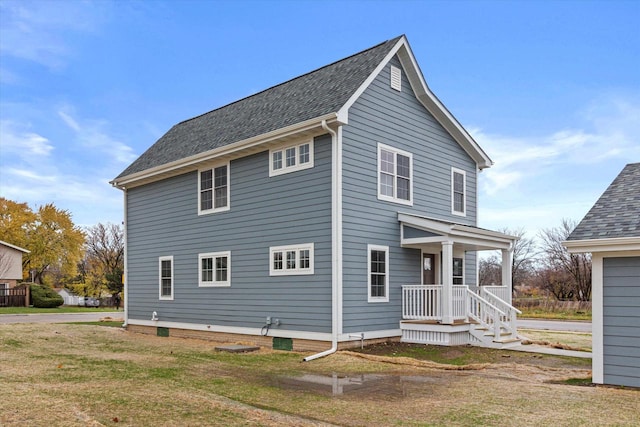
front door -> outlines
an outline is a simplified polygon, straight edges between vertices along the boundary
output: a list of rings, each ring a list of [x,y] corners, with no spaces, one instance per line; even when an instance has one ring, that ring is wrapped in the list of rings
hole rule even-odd
[[[423,284],[428,285],[435,284],[435,255],[433,254],[423,253],[422,267],[423,273]]]

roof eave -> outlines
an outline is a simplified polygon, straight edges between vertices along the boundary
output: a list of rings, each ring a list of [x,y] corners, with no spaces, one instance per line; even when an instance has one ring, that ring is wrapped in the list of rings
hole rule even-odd
[[[30,251],[26,249],[11,244],[7,242],[0,240],[0,244],[2,245],[18,251],[25,253],[30,253]]]
[[[640,236],[634,236],[630,237],[607,238],[595,239],[591,239],[571,240],[563,241],[561,245],[565,246],[570,253],[583,253],[606,252],[635,251],[640,251]]]
[[[330,113],[312,119],[243,140],[201,153],[155,167],[114,179],[109,183],[113,186],[122,189],[133,187],[144,183],[148,183],[160,178],[164,178],[182,173],[200,163],[208,161],[224,156],[228,156],[234,153],[264,144],[275,140],[320,127],[324,120],[328,124],[338,122],[336,113]]]

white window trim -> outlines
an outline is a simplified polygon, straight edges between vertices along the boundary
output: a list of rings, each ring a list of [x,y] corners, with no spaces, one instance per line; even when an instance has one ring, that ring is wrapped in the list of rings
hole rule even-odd
[[[455,254],[454,252],[454,256],[452,258],[452,279],[452,286],[455,278],[461,278],[463,283],[455,285],[456,286],[461,286],[466,284],[465,259],[465,253],[459,254]],[[462,264],[462,275],[460,276],[455,276],[454,273],[453,259],[460,259]]]
[[[451,169],[451,211],[453,215],[461,216],[466,217],[466,207],[467,194],[466,175],[466,171],[453,167]],[[454,177],[455,173],[460,173],[463,177],[463,211],[461,212],[455,210],[455,200],[454,181]]]
[[[307,169],[314,167],[314,141],[312,137],[311,139],[293,144],[284,145],[277,148],[269,149],[269,176],[271,177]],[[286,150],[292,148],[296,148],[296,166],[286,166]],[[309,161],[303,164],[300,164],[299,159],[300,147],[307,144],[309,145]],[[273,153],[280,152],[282,153],[282,160],[283,166],[279,169],[273,169]]]
[[[199,287],[227,287],[231,286],[231,251],[223,251],[221,252],[203,253],[198,255],[198,273]],[[216,269],[215,259],[221,257],[227,257],[227,281],[217,281],[215,277]],[[213,267],[213,279],[211,282],[207,282],[203,281],[202,274],[202,259],[207,258],[214,258]]]
[[[159,278],[159,300],[173,300],[174,298],[175,281],[174,278],[174,260],[173,256],[163,256],[158,258]],[[162,261],[171,261],[171,294],[168,296],[162,294]]]
[[[225,163],[221,163],[215,164],[211,166],[199,169],[197,173],[198,191],[198,215],[203,215],[220,212],[226,211],[230,210],[230,184],[231,178],[230,161]],[[215,174],[214,169],[223,166],[227,166],[227,204],[223,207],[207,209],[203,210],[201,202],[201,173],[205,171],[212,170],[212,179],[214,180],[212,189],[213,205],[215,205]]]
[[[368,281],[367,291],[368,303],[376,303],[389,302],[389,246],[371,245],[370,243],[367,247],[367,283]],[[371,250],[381,251],[385,251],[385,265],[386,269],[385,278],[385,297],[371,297]]]
[[[378,143],[377,150],[377,163],[376,167],[377,177],[377,199],[405,205],[413,206],[413,158],[412,153],[408,152],[380,143]],[[381,159],[381,150],[389,151],[394,153],[394,168],[396,169],[394,172],[394,196],[392,197],[381,194],[380,187],[380,179],[381,169],[380,165]],[[399,154],[409,158],[409,200],[400,199],[396,197],[397,195],[397,155]]]
[[[270,276],[302,275],[310,275],[314,274],[314,243],[304,243],[306,244],[293,245],[270,247],[269,252],[269,262]],[[286,257],[285,253],[288,251],[296,251],[296,269],[286,269]],[[278,252],[283,252],[283,270],[278,270],[274,269],[273,260],[273,255]],[[309,250],[309,268],[304,269],[300,268],[300,251],[304,250]]]

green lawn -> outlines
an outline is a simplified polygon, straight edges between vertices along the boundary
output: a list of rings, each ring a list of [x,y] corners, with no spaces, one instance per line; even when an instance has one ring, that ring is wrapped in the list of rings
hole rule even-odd
[[[55,308],[45,308],[23,307],[0,307],[0,315],[7,314],[38,314],[45,313],[49,314],[56,313],[72,313],[95,312],[108,312],[115,311],[115,309],[111,307],[92,308],[69,306],[63,306]]]

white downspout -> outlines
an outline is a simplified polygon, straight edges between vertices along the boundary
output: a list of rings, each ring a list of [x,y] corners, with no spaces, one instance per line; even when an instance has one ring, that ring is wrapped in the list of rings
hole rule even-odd
[[[128,218],[127,214],[128,210],[128,204],[127,189],[123,187],[122,189],[124,198],[124,284],[123,294],[124,306],[124,319],[123,328],[128,326],[128,260],[128,232],[127,234],[128,226]]]
[[[339,125],[337,133],[328,126],[326,120],[322,120],[322,127],[332,136],[332,347],[325,351],[304,358],[303,361],[309,361],[329,355],[337,351],[338,347],[338,337],[341,332],[342,318],[342,129]]]

